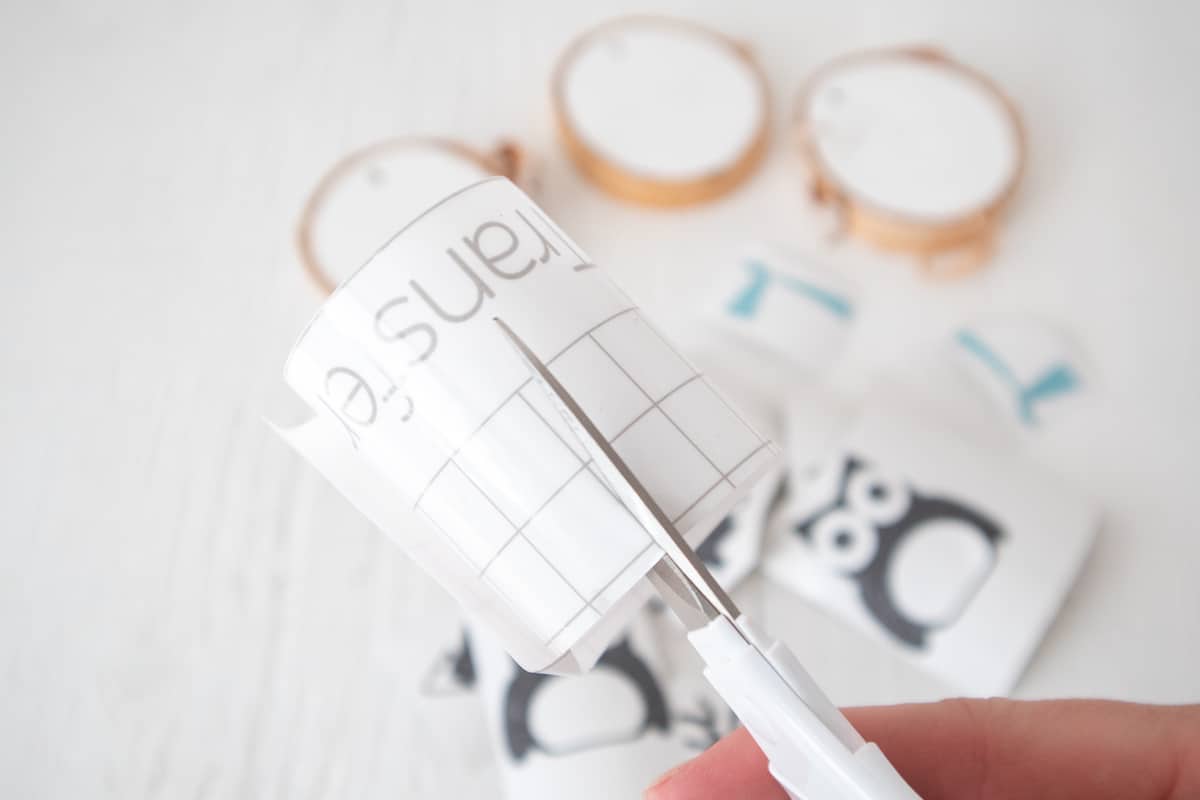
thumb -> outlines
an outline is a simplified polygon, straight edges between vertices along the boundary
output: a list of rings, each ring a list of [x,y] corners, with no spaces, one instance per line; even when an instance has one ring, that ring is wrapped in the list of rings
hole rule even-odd
[[[1057,798],[1151,800],[1200,797],[1200,706],[1164,707],[1102,701],[1060,701],[954,700],[937,703],[849,709],[845,713],[868,741],[876,742],[916,792],[927,800],[946,798]],[[662,777],[647,793],[648,800],[715,800],[729,797],[750,800],[784,800],[786,793],[770,778],[765,758],[745,729],[739,729],[698,757]]]

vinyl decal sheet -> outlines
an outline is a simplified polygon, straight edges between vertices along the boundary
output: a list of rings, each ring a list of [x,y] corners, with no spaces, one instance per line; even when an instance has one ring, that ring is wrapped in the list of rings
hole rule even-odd
[[[995,447],[896,402],[894,393],[875,394],[834,447],[804,466],[793,468],[788,497],[773,525],[772,545],[764,569],[774,579],[846,619],[967,694],[1004,695],[1012,689],[1073,582],[1099,526],[1095,504],[1015,448]],[[820,439],[799,411],[791,420],[798,439]]]
[[[518,189],[504,178],[491,178],[453,194],[403,229],[329,299],[296,344],[286,368],[286,380],[318,414],[314,422],[287,435],[342,491],[449,589],[472,616],[491,627],[507,650],[527,669],[572,672],[590,665],[635,602],[639,583],[662,553],[613,493],[494,320],[503,319],[550,368],[693,544],[708,534],[774,459],[774,451],[644,319],[635,305]]]
[[[616,638],[587,675],[557,676],[527,672],[514,663],[485,629],[472,628],[467,640],[478,693],[482,702],[506,797],[528,800],[570,797],[582,800],[639,796],[661,773],[698,754],[736,726],[736,718],[695,671],[686,674],[669,662],[658,642],[664,620],[644,612]]]

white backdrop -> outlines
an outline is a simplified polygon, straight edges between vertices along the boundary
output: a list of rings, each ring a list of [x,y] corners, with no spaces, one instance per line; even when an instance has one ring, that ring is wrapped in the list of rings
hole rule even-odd
[[[654,8],[707,21],[751,43],[766,66],[778,100],[774,151],[765,169],[731,201],[686,212],[645,212],[615,203],[580,183],[553,142],[547,108],[548,72],[559,49],[584,25],[634,9],[629,4],[328,2],[93,3],[63,0],[0,6],[0,483],[4,556],[0,568],[0,794],[12,797],[430,798],[493,794],[487,746],[472,730],[480,714],[467,700],[418,700],[415,685],[437,648],[453,637],[454,610],[442,594],[266,430],[261,417],[290,407],[280,376],[283,354],[319,299],[300,272],[290,236],[304,195],[324,169],[347,150],[399,132],[451,134],[484,146],[505,133],[522,140],[542,163],[541,203],[685,346],[701,339],[689,309],[707,274],[753,237],[824,247],[786,143],[787,100],[814,65],[852,48],[891,43],[936,43],[995,77],[1012,94],[1028,120],[1032,162],[997,258],[987,273],[953,285],[923,285],[905,265],[849,245],[828,252],[867,292],[845,379],[851,390],[969,314],[995,309],[1043,312],[1077,331],[1101,374],[1102,400],[1086,424],[1065,427],[1041,445],[1037,456],[1103,501],[1106,527],[1080,582],[1016,693],[1024,697],[1093,695],[1165,702],[1200,699],[1200,538],[1194,518],[1200,276],[1193,249],[1200,203],[1197,13],[1188,3],[919,2],[655,3]],[[847,629],[760,582],[748,593],[841,703],[937,697],[945,690]],[[462,753],[452,764],[440,756],[452,742]]]

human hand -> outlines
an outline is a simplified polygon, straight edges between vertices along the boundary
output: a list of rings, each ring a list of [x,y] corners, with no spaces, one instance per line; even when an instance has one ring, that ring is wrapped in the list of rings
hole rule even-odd
[[[875,742],[923,800],[981,800],[1004,799],[1173,800],[1200,798],[1200,706],[1153,706],[1105,701],[1055,701],[1023,702],[992,699],[846,709],[845,714],[868,742]],[[665,774],[646,794],[647,800],[787,800],[785,792],[770,778],[765,757],[745,729],[738,729],[696,758]]]

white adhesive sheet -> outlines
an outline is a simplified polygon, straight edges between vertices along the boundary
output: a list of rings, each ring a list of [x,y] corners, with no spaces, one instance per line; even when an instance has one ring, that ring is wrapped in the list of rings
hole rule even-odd
[[[646,321],[628,298],[520,190],[501,177],[471,185],[445,199],[404,228],[328,300],[297,342],[286,368],[287,381],[319,414],[309,425],[285,435],[347,496],[440,580],[472,614],[491,627],[525,669],[569,672],[587,667],[641,596],[637,586],[662,553],[604,481],[566,423],[494,320],[503,319],[551,369],[693,544],[705,536],[774,460],[774,451]]]

